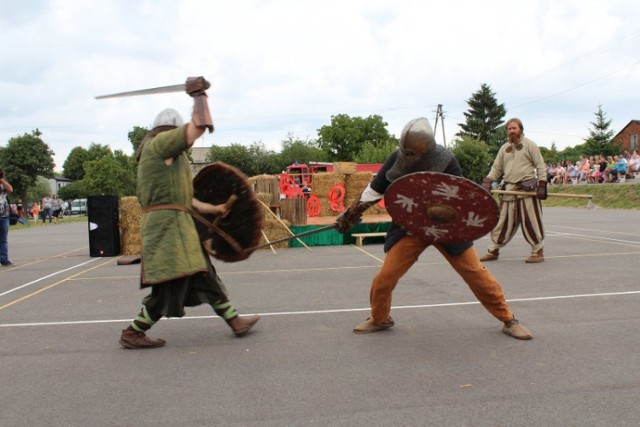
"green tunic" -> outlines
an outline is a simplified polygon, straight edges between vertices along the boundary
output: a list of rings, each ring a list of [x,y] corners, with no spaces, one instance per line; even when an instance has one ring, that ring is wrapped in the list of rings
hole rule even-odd
[[[141,279],[142,287],[157,284],[207,271],[207,267],[196,228],[192,218],[188,213],[177,210],[157,210],[143,214],[141,229],[142,237],[142,274]],[[137,185],[137,197],[142,208],[165,204],[177,204],[191,209],[193,195],[192,176],[187,154],[186,135],[186,127],[182,126],[173,130],[162,132],[150,140],[145,142],[138,166]],[[169,165],[164,162],[169,157],[174,161]]]

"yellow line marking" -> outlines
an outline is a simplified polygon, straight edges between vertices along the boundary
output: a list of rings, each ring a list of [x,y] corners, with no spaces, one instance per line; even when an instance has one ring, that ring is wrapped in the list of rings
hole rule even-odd
[[[52,284],[32,293],[24,296],[18,299],[8,303],[0,307],[0,311],[13,305],[23,301],[41,293],[52,288],[70,280],[80,275],[103,266],[113,261],[111,258],[103,263],[84,270],[77,273]]]
[[[350,246],[358,250],[372,258],[382,264],[384,260],[363,249],[363,247],[351,244]]]
[[[87,248],[86,246],[84,247],[75,249],[55,255],[43,258],[38,258],[31,262],[21,263],[19,265],[4,271],[9,271],[37,264],[43,262],[51,260],[51,259],[60,258],[77,251],[86,250]]]

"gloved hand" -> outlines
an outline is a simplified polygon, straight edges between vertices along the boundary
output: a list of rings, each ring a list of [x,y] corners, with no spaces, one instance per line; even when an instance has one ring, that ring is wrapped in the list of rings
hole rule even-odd
[[[363,213],[369,208],[378,202],[379,199],[366,202],[356,201],[348,208],[337,217],[335,225],[338,231],[344,234],[350,231],[352,227],[356,224],[360,222]]]
[[[491,192],[492,186],[493,181],[490,178],[486,177],[482,179],[482,186],[486,191]]]
[[[361,219],[362,213],[357,213],[353,207],[349,207],[344,211],[337,217],[335,225],[338,231],[343,234],[348,233],[352,229],[355,224],[359,223]]]
[[[541,200],[546,200],[547,198],[547,182],[542,180],[538,182],[538,187],[536,191],[536,197]]]
[[[210,88],[210,84],[204,77],[200,76],[198,77],[190,77],[186,79],[185,87],[186,93],[193,97],[204,95],[206,90]]]

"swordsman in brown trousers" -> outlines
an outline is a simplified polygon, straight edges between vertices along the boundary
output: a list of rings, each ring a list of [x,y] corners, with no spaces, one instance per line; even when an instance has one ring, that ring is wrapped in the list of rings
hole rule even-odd
[[[392,298],[392,293],[398,282],[417,260],[424,250],[432,244],[445,258],[468,285],[476,297],[491,314],[503,323],[502,331],[512,337],[525,340],[531,339],[532,335],[515,317],[505,300],[502,288],[496,279],[479,260],[472,242],[450,243],[434,243],[410,233],[394,220],[387,234],[384,247],[386,253],[382,267],[373,279],[370,290],[370,317],[354,328],[353,332],[360,334],[372,333],[393,327],[395,323],[390,315]],[[436,145],[432,129],[426,117],[411,120],[404,128],[400,137],[399,149],[389,156],[381,169],[363,192],[358,200],[338,217],[335,227],[345,234],[360,220],[362,213],[380,200],[393,182],[404,176],[417,172],[435,172],[457,176],[462,176],[461,168],[452,153],[444,147]]]

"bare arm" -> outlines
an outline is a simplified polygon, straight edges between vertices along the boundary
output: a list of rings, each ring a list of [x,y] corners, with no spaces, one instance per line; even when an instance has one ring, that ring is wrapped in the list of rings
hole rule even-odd
[[[13,187],[9,183],[4,177],[0,179],[0,183],[4,188],[7,193],[12,193],[13,191]]]
[[[199,200],[194,197],[192,200],[192,205],[194,209],[200,213],[204,214],[223,215],[223,216],[227,213],[227,209],[225,204],[214,205],[209,203],[203,202]]]

